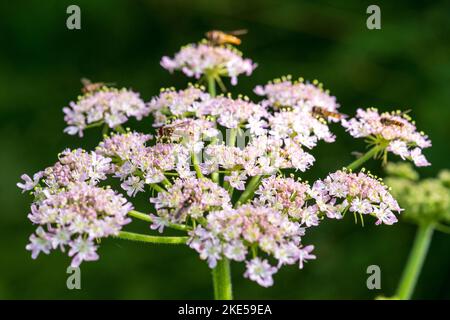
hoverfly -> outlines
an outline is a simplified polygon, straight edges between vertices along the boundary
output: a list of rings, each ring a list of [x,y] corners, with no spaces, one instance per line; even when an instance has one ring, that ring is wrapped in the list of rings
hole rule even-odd
[[[99,90],[103,87],[109,85],[114,85],[111,83],[97,82],[95,83],[90,80],[86,78],[81,78],[81,82],[83,86],[82,91],[84,94],[89,93],[91,93]]]
[[[312,109],[312,114],[318,117],[327,118],[331,118],[340,120],[341,119],[346,117],[346,115],[337,112],[331,111],[329,111],[324,108],[315,106]]]
[[[191,122],[187,120],[188,121],[185,121],[173,124],[168,124],[159,128],[158,129],[158,138],[157,138],[159,142],[172,142],[181,138],[184,136],[193,134],[192,133],[192,129],[188,127],[190,126]]]
[[[380,123],[385,126],[393,126],[402,127],[406,124],[405,123],[393,118],[389,115],[382,115],[382,117],[380,119]],[[410,112],[412,110],[406,110],[406,111],[399,113],[391,115],[393,116],[398,116],[400,117]]]
[[[382,124],[385,126],[394,126],[403,127],[404,125],[404,123],[395,119],[394,119],[387,117],[381,117],[380,122]]]
[[[241,30],[237,30],[229,32],[226,32],[218,30],[213,30],[206,32],[205,36],[211,44],[216,45],[231,44],[236,45],[240,45],[242,40],[237,37],[237,36],[246,34],[247,30],[243,29]]]
[[[191,194],[181,205],[179,209],[177,209],[174,213],[174,218],[175,220],[179,220],[190,208],[192,205],[196,200],[196,198],[194,194]]]

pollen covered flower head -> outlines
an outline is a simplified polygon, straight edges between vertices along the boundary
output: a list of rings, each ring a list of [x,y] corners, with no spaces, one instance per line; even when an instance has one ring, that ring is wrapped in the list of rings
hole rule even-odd
[[[82,261],[98,260],[97,247],[94,239],[117,235],[123,226],[131,221],[127,217],[127,213],[132,209],[132,205],[121,195],[108,188],[101,188],[82,182],[74,183],[54,194],[44,193],[46,197],[37,201],[31,206],[31,212],[28,216],[33,223],[40,225],[37,229],[35,234],[30,235],[30,243],[25,247],[32,252],[32,257],[36,258],[41,251],[47,254],[52,250],[59,248],[64,252],[69,247],[69,254],[72,258],[72,267],[78,267]]]
[[[113,158],[118,158],[124,161],[128,160],[139,154],[145,150],[146,146],[145,143],[152,139],[152,136],[148,134],[144,134],[136,132],[128,132],[123,134],[118,134],[114,133],[109,136],[106,136],[103,141],[100,142],[96,150],[97,153],[106,156]]]
[[[415,124],[408,115],[398,111],[390,113],[387,112],[381,113],[375,108],[371,108],[364,110],[359,108],[355,117],[348,120],[343,119],[342,124],[353,137],[360,138],[364,138],[368,137],[374,141],[378,141],[380,139],[388,145],[386,150],[400,156],[403,159],[409,159],[413,161],[416,166],[429,166],[430,164],[422,153],[422,149],[427,148],[431,146],[431,142],[423,132],[418,132]]]
[[[97,148],[96,153],[107,156],[113,159],[115,177],[120,178],[122,182],[121,187],[125,190],[129,196],[134,196],[138,193],[144,191],[144,185],[158,183],[165,179],[164,173],[168,171],[175,170],[181,175],[190,175],[189,166],[189,150],[180,145],[169,143],[158,143],[152,146],[147,146],[146,142],[150,140],[152,136],[134,132],[130,132],[123,134],[114,134],[104,139]]]
[[[255,87],[254,91],[256,94],[265,98],[262,103],[275,109],[276,110],[285,107],[290,107],[296,109],[300,109],[311,113],[314,106],[315,107],[319,107],[332,112],[336,112],[339,107],[335,97],[330,95],[328,91],[323,89],[322,85],[317,81],[313,81],[313,83],[306,83],[302,78],[293,82],[291,76],[285,76],[274,80],[265,85],[260,85]]]
[[[330,143],[335,141],[335,136],[330,131],[327,124],[321,119],[314,117],[308,112],[298,109],[292,110],[283,110],[274,114],[269,120],[269,134],[278,139],[288,139],[292,142],[310,149],[314,148],[320,140]]]
[[[169,120],[198,119],[207,119],[217,121],[218,124],[227,128],[236,128],[241,127],[249,128],[252,134],[261,134],[265,133],[265,128],[267,124],[263,118],[267,118],[269,115],[265,107],[250,101],[248,97],[244,96],[239,96],[235,100],[229,94],[228,96],[220,95],[216,97],[212,97],[204,91],[204,87],[194,86],[190,85],[187,89],[177,91],[173,88],[163,90],[158,96],[153,98],[148,104],[152,113],[155,118],[154,127],[160,127],[169,124]]]
[[[209,267],[214,268],[218,261],[224,257],[237,261],[247,261],[247,269],[245,276],[265,287],[273,284],[272,275],[283,265],[301,264],[307,259],[314,259],[315,257],[311,255],[307,257],[303,252],[306,247],[301,246],[301,238],[304,234],[304,230],[299,223],[290,221],[288,216],[268,207],[257,207],[250,205],[244,205],[236,209],[228,209],[212,212],[207,216],[205,225],[199,226],[190,233],[189,246],[199,252],[201,258],[208,261]],[[277,261],[277,266],[271,266],[264,257],[269,257]]]
[[[263,206],[270,207],[289,216],[307,227],[313,226],[317,226],[319,222],[318,210],[316,205],[308,205],[307,202],[310,198],[311,189],[308,183],[298,181],[291,177],[287,178],[276,176],[272,176],[262,180],[258,190],[255,191],[256,196],[253,202],[259,206]]]
[[[316,181],[313,185],[312,190],[312,196],[315,200],[320,211],[325,213],[330,218],[335,218],[340,219],[348,211],[361,215],[361,220],[363,215],[373,215],[378,219],[376,224],[383,224],[391,225],[397,222],[397,218],[393,212],[400,213],[401,209],[397,202],[389,191],[388,187],[375,177],[369,174],[363,172],[355,173],[340,170],[328,175],[325,179]]]
[[[226,169],[241,170],[246,176],[269,175],[275,174],[278,169],[287,169],[292,168],[304,172],[314,163],[315,159],[312,155],[302,149],[300,145],[295,143],[288,139],[283,140],[270,136],[262,135],[253,138],[243,149],[222,144],[214,145],[207,145],[205,152],[207,159],[204,166],[208,168],[205,173],[209,173],[208,169],[213,170],[218,167]]]
[[[237,77],[242,74],[251,75],[256,66],[250,59],[244,59],[240,51],[230,46],[216,46],[204,42],[196,44],[190,44],[183,47],[175,55],[173,59],[165,56],[161,59],[161,66],[171,72],[175,70],[181,70],[186,76],[198,79],[202,76],[208,74],[216,74],[219,76],[225,76],[230,77],[233,85],[237,85]]]
[[[152,98],[148,105],[149,108],[155,120],[153,124],[154,127],[159,127],[166,124],[171,117],[181,117],[183,118],[191,116],[199,116],[199,109],[204,106],[203,102],[211,100],[211,96],[205,92],[203,87],[199,86],[189,85],[186,89],[177,91],[176,88],[162,89],[160,94],[157,96]]]
[[[205,103],[203,103],[199,111],[203,115],[209,115],[217,118],[217,122],[224,127],[229,128],[238,128],[242,126],[245,126],[250,129],[251,133],[259,135],[265,133],[266,122],[261,118],[267,118],[269,115],[265,108],[258,104],[251,102],[248,97],[240,96],[236,99],[231,98],[231,95],[227,96],[222,95],[211,99]]]
[[[165,192],[159,192],[156,197],[150,198],[150,202],[154,204],[158,216],[170,222],[184,222],[190,219],[197,219],[203,217],[206,213],[210,211],[223,209],[231,207],[230,197],[227,191],[217,184],[208,179],[186,178],[184,179],[176,179],[173,184]]]
[[[110,128],[114,128],[126,122],[128,118],[133,117],[139,120],[148,115],[150,111],[148,107],[140,97],[138,93],[125,89],[119,89],[104,87],[102,89],[94,92],[90,92],[78,98],[77,102],[70,102],[69,106],[62,109],[65,114],[64,119],[68,125],[63,131],[71,135],[78,134],[81,138],[83,135],[83,130],[91,126],[95,126],[104,123]]]
[[[60,188],[66,188],[70,183],[85,182],[92,185],[96,185],[101,180],[105,180],[108,174],[112,173],[111,159],[98,154],[94,152],[89,153],[81,149],[70,150],[66,148],[59,156],[59,160],[52,166],[46,168],[46,169],[35,174],[32,179],[27,175],[21,175],[25,183],[18,183],[17,186],[25,191],[32,191],[36,198],[44,194],[57,192]]]

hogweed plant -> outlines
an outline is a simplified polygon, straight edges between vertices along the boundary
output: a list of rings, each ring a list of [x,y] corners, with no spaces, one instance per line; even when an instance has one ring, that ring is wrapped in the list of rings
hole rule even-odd
[[[134,91],[98,85],[86,90],[83,95],[63,109],[67,124],[66,133],[82,137],[85,130],[95,127],[103,127],[103,139],[94,151],[64,149],[56,163],[31,177],[23,174],[19,187],[33,196],[29,220],[38,227],[25,248],[31,251],[33,258],[56,249],[69,252],[72,266],[79,266],[81,262],[98,260],[99,239],[109,237],[155,244],[184,244],[196,251],[212,270],[215,299],[232,299],[230,261],[244,262],[246,266],[245,277],[265,287],[273,285],[273,275],[284,265],[297,265],[301,270],[307,261],[315,259],[314,247],[305,240],[310,228],[316,228],[326,219],[341,219],[349,212],[362,222],[365,217],[375,217],[375,224],[393,225],[402,210],[382,180],[359,168],[369,159],[384,157],[390,152],[419,166],[429,165],[421,150],[432,145],[427,137],[416,130],[415,124],[406,114],[398,112],[381,112],[374,108],[358,110],[356,116],[350,119],[341,114],[336,99],[316,81],[293,80],[288,76],[257,86],[254,91],[262,100],[255,103],[245,96],[217,95],[216,86],[224,91],[227,77],[235,86],[240,75],[251,75],[257,65],[232,46],[203,41],[185,46],[172,58],[162,57],[161,66],[171,72],[179,71],[199,82],[179,91],[173,88],[164,89],[147,103]],[[342,124],[353,137],[366,139],[371,149],[348,166],[310,184],[298,177],[314,165],[313,150],[318,143],[332,143],[336,140],[331,127]],[[133,219],[145,221],[156,234],[140,234],[129,232],[123,229]],[[145,134],[122,126],[130,117],[148,120],[149,130]],[[149,192],[149,206],[138,212],[130,201],[140,192]],[[121,192],[107,185],[109,178],[120,179]],[[178,230],[181,236],[160,236],[166,228]]]
[[[417,225],[417,230],[415,239],[411,251],[395,296],[390,299],[410,299],[412,296],[428,251],[435,230],[445,233],[450,234],[450,170],[442,170],[436,178],[429,178],[420,180],[417,172],[407,163],[390,164],[385,168],[389,175],[385,182],[392,188],[392,192],[406,210],[403,219]]]

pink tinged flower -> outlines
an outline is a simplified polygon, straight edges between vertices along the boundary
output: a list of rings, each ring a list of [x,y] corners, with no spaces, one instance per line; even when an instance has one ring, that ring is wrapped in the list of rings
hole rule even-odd
[[[308,261],[309,260],[315,260],[316,258],[316,256],[310,253],[314,250],[314,246],[313,245],[309,245],[302,248],[300,248],[299,255],[299,260],[298,258],[299,264],[299,268],[302,269],[303,269],[304,265],[304,263]]]
[[[201,247],[200,256],[201,260],[207,260],[209,268],[213,269],[214,268],[215,268],[217,264],[217,260],[221,259],[221,255],[222,250],[220,245],[217,241],[213,240],[208,240],[204,242],[203,243]]]
[[[104,157],[95,153],[96,152],[91,152],[91,165],[89,169],[88,170],[88,175],[91,180],[94,184],[101,180],[105,180],[107,178],[105,174],[110,172],[111,164],[111,159],[109,158]]]
[[[65,247],[69,242],[71,238],[71,234],[67,229],[61,228],[57,230],[56,231],[51,237],[52,248],[55,249],[59,247],[63,252],[65,251]]]
[[[245,173],[243,172],[233,171],[230,176],[225,176],[224,180],[229,182],[232,187],[238,190],[244,190],[245,188],[245,183],[247,179],[247,177]]]
[[[165,219],[152,214],[151,217],[152,223],[150,227],[153,230],[157,230],[160,232],[158,233],[163,233],[164,227],[165,227],[169,225],[169,222]]]
[[[244,261],[247,254],[247,249],[242,242],[243,241],[235,240],[230,243],[225,244],[223,251],[225,256],[230,259],[237,261]]]
[[[389,208],[387,204],[381,203],[379,207],[374,209],[374,213],[378,219],[376,223],[376,225],[382,224],[383,223],[387,225],[391,225],[397,222],[397,218]]]
[[[35,174],[34,175],[32,180],[27,174],[25,174],[21,175],[21,179],[25,182],[24,183],[20,183],[20,182],[16,184],[21,190],[22,188],[22,193],[26,191],[32,190],[38,184],[44,173],[43,172],[39,172]]]
[[[171,72],[173,72],[177,65],[174,60],[173,60],[166,56],[163,56],[160,63],[163,68]]]
[[[254,91],[254,93],[260,96],[261,96],[265,95],[265,91],[263,86],[259,85],[255,87],[253,91]]]
[[[350,210],[351,212],[355,212],[363,214],[369,214],[373,212],[373,207],[371,203],[366,199],[355,198],[351,203]]]
[[[248,123],[246,126],[250,131],[250,133],[255,135],[257,136],[261,135],[266,134],[267,130],[266,128],[267,126],[267,122],[256,116],[253,116],[248,118]]]
[[[139,177],[135,176],[131,176],[121,184],[121,187],[126,191],[128,196],[133,197],[135,197],[138,192],[140,192],[144,191],[144,180],[141,180]]]
[[[78,267],[84,261],[95,261],[99,259],[99,257],[96,251],[97,249],[92,239],[84,239],[80,236],[69,244],[71,249],[68,253],[70,257],[73,257],[71,264],[72,267]]]
[[[425,157],[422,153],[421,149],[420,148],[416,148],[411,151],[410,155],[414,163],[417,167],[430,166],[431,164]]]
[[[301,214],[302,219],[301,222],[303,224],[307,226],[305,227],[318,226],[319,224],[320,219],[319,221],[317,206],[312,206],[305,208]]]
[[[38,227],[35,234],[33,234],[29,237],[30,242],[26,247],[27,250],[31,251],[32,255],[32,259],[36,259],[38,256],[40,252],[42,252],[48,255],[52,247],[52,243],[50,235],[47,234],[42,227]]]
[[[274,255],[275,257],[278,261],[278,268],[283,265],[285,264],[289,264],[289,265],[293,264],[297,261],[299,257],[299,252],[300,254],[298,247],[293,243],[288,243],[283,245],[282,245],[275,249],[275,253]]]
[[[246,263],[246,271],[244,274],[244,276],[264,287],[269,287],[273,285],[273,280],[272,275],[276,273],[279,270],[275,267],[270,265],[267,260],[262,260],[259,258],[255,258],[250,261]]]
[[[404,161],[410,154],[410,153],[405,142],[400,140],[395,140],[390,142],[388,147],[387,150],[392,152],[393,153],[399,155]]]

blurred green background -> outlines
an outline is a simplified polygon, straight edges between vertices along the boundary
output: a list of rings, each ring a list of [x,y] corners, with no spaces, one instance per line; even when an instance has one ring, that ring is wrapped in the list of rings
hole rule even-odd
[[[284,74],[320,80],[336,95],[344,113],[351,114],[359,107],[376,106],[385,111],[395,108],[409,109],[419,128],[431,137],[434,146],[424,152],[434,166],[419,170],[424,177],[433,175],[449,165],[450,107],[450,1],[444,1],[324,1],[291,1],[269,0],[234,1],[124,1],[92,1],[2,1],[0,5],[0,166],[1,170],[0,191],[0,298],[12,299],[57,298],[138,298],[212,298],[210,270],[190,248],[142,245],[109,239],[102,242],[99,262],[82,264],[82,290],[69,291],[66,287],[68,256],[58,252],[32,260],[25,246],[34,228],[26,218],[31,198],[14,186],[23,172],[30,174],[54,163],[58,152],[67,147],[93,148],[100,137],[100,130],[89,130],[84,140],[63,134],[64,123],[61,108],[79,94],[81,77],[111,82],[138,90],[147,101],[162,87],[171,86],[182,88],[189,81],[180,74],[170,75],[158,65],[162,55],[171,55],[182,45],[199,40],[205,31],[215,28],[226,30],[245,28],[249,30],[241,47],[245,55],[260,64],[252,77],[240,77],[238,87],[231,90],[251,95],[253,86]],[[327,221],[310,232],[304,243],[315,243],[318,260],[309,262],[303,272],[294,267],[284,267],[275,277],[275,285],[267,290],[242,277],[243,264],[233,264],[235,298],[288,299],[346,298],[370,299],[379,294],[393,295],[414,236],[415,227],[404,222],[391,227],[368,224],[363,228],[349,217],[341,221]],[[450,236],[435,234],[414,298],[450,298]],[[364,141],[351,139],[340,127],[334,126],[338,138],[335,144],[321,144],[313,153],[317,159],[316,166],[304,176],[308,179],[319,177],[352,161],[351,151],[364,151]],[[373,264],[380,265],[382,273],[382,290],[369,291],[366,287],[366,267]],[[366,7],[374,2],[381,7],[382,30],[366,29]],[[81,8],[82,29],[73,31],[66,29],[66,7],[77,3]],[[145,211],[148,202],[145,196],[137,200],[137,208]],[[127,228],[146,232],[148,226],[137,222]],[[151,125],[148,121],[132,124],[143,131]],[[373,164],[370,169],[382,175],[379,164]]]

